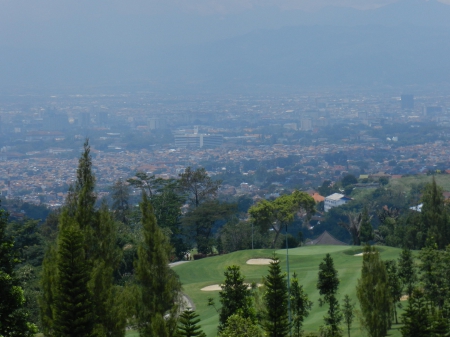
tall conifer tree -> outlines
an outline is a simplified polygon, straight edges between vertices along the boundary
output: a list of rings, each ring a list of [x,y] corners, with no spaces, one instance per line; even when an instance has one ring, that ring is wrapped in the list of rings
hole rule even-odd
[[[54,335],[58,337],[88,337],[93,336],[94,321],[95,319],[93,312],[92,296],[87,286],[90,275],[90,269],[85,258],[84,241],[84,236],[78,225],[74,219],[68,216],[67,212],[63,212],[61,219],[58,241],[57,266],[58,274],[58,281],[56,285],[55,298],[55,304]]]
[[[143,199],[140,205],[142,216],[142,227],[143,241],[138,248],[138,259],[135,263],[135,271],[138,288],[136,288],[137,298],[137,319],[140,336],[146,337],[155,336],[162,337],[174,335],[176,328],[176,320],[174,315],[181,285],[177,276],[168,266],[171,247],[167,241],[167,239],[158,226],[151,206],[146,194],[142,194]],[[163,317],[168,314],[167,318]]]
[[[290,326],[289,326],[287,305],[288,307],[288,295],[286,277],[281,271],[280,261],[275,255],[269,267],[269,275],[264,280],[264,284],[266,287],[266,292],[264,296],[264,300],[266,305],[267,311],[265,315],[265,319],[263,325],[264,329],[268,337],[284,337],[288,335]]]
[[[62,231],[63,223],[70,223],[81,231],[85,264],[89,276],[85,281],[91,295],[92,306],[91,304],[92,315],[96,318],[94,331],[97,336],[102,336],[120,337],[124,335],[126,322],[122,307],[119,302],[121,288],[114,286],[113,281],[113,275],[118,266],[120,258],[120,252],[116,245],[116,226],[109,211],[104,204],[100,211],[95,209],[96,195],[94,191],[95,185],[95,177],[92,172],[92,159],[90,153],[90,147],[87,139],[84,144],[84,151],[79,160],[76,183],[71,187],[60,220],[60,231]],[[43,266],[42,282],[43,293],[40,301],[41,305],[41,319],[45,330],[49,335],[53,331],[57,331],[59,322],[55,321],[56,294],[63,281],[60,277],[60,272],[55,273],[54,266],[60,253],[58,246],[55,252],[48,251]]]
[[[389,284],[388,275],[384,264],[379,257],[379,252],[373,247],[367,245],[364,249],[361,277],[358,281],[357,286],[357,294],[360,304],[362,319],[362,325],[368,333],[369,337],[384,337],[391,326],[392,316],[392,301],[389,289]]]

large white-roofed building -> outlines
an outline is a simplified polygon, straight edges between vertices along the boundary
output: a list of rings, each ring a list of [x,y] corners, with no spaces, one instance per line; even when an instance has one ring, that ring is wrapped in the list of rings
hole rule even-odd
[[[324,208],[325,212],[328,212],[331,208],[339,206],[345,204],[352,199],[342,194],[338,193],[335,193],[326,197],[325,196],[324,204]]]

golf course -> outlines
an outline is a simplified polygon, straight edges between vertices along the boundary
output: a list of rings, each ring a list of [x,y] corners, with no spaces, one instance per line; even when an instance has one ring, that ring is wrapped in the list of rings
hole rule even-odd
[[[217,285],[224,281],[224,272],[226,267],[230,265],[239,265],[247,283],[262,283],[262,279],[268,272],[268,266],[263,264],[252,265],[246,264],[249,259],[271,258],[274,253],[279,257],[284,271],[286,271],[286,250],[269,250],[248,250],[207,258],[178,265],[173,268],[179,276],[183,285],[183,292],[191,298],[195,305],[196,312],[200,315],[202,328],[208,337],[217,336],[218,314],[214,308],[208,305],[208,298],[213,297],[216,307],[220,309],[219,291],[201,291],[202,288],[213,285]],[[295,272],[313,304],[310,315],[306,318],[304,328],[305,332],[317,332],[323,321],[327,308],[319,306],[319,293],[316,287],[319,265],[327,253],[331,254],[340,279],[339,292],[339,301],[348,293],[356,305],[356,309],[360,309],[356,294],[356,285],[361,272],[362,256],[357,254],[362,252],[361,247],[321,245],[289,249],[289,263],[291,276]],[[379,248],[381,260],[397,259],[402,249],[383,246]],[[357,317],[351,330],[352,336],[365,336],[359,325]],[[398,325],[394,324],[389,336],[401,336]]]

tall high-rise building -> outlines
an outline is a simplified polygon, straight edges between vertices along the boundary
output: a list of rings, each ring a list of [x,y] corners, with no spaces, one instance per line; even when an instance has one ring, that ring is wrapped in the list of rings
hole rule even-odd
[[[401,106],[402,110],[413,110],[414,108],[414,95],[408,94],[405,94],[401,95]]]

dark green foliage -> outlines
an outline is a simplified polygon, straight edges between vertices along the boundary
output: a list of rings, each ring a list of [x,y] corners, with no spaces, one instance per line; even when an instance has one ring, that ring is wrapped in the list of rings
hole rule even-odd
[[[293,277],[291,283],[290,292],[291,300],[292,320],[294,333],[294,337],[298,337],[302,336],[302,330],[304,319],[308,316],[313,304],[309,299],[307,294],[304,291],[303,286],[299,284],[299,281],[296,273],[294,271]]]
[[[393,314],[394,319],[395,317],[395,321],[398,325],[397,306],[400,305],[400,301],[402,294],[403,289],[401,279],[400,279],[396,261],[394,260],[389,260],[384,262],[386,270],[388,277],[388,286],[391,297],[392,302]]]
[[[334,262],[329,253],[319,265],[318,281],[317,286],[319,293],[324,297],[319,300],[320,306],[327,303],[329,307],[327,314],[324,318],[325,325],[322,328],[322,333],[328,337],[336,337],[342,335],[340,324],[343,318],[338,301],[337,302],[336,296],[339,284],[338,273],[334,266]]]
[[[334,266],[334,262],[330,254],[326,254],[326,256],[319,266],[319,271],[318,278],[317,289],[319,289],[319,293],[325,297],[320,301],[321,305],[324,303],[328,303],[330,297],[336,295],[340,282],[338,278],[338,273]]]
[[[345,295],[343,302],[342,309],[344,323],[346,324],[348,333],[348,337],[350,337],[350,330],[355,316],[354,307],[355,309],[355,304],[353,303],[348,295]]]
[[[448,211],[445,207],[444,200],[443,191],[441,187],[437,186],[434,176],[431,184],[426,185],[422,198],[423,205],[421,213],[423,222],[427,231],[427,239],[431,239],[433,243],[436,242],[439,249],[444,249],[450,242],[450,228]]]
[[[135,275],[138,287],[135,291],[136,293],[137,306],[136,308],[138,328],[141,336],[158,336],[162,337],[171,335],[175,332],[176,328],[175,312],[181,286],[176,274],[169,268],[169,255],[171,251],[171,247],[166,238],[157,224],[152,208],[146,194],[143,194],[143,199],[140,205],[142,216],[142,232],[143,240],[138,249],[138,259],[135,263]],[[165,314],[168,314],[168,318],[164,319]]]
[[[363,262],[361,273],[361,277],[358,281],[356,291],[360,303],[361,313],[361,324],[368,333],[369,337],[384,337],[391,326],[392,310],[392,302],[391,295],[389,290],[388,275],[386,271],[385,264],[379,259],[379,252],[373,247],[367,245],[364,249]]]
[[[93,336],[94,323],[96,318],[93,313],[92,295],[87,286],[90,274],[90,269],[86,261],[84,248],[85,244],[83,234],[76,222],[65,213],[62,214],[61,223],[58,241],[57,266],[58,278],[56,285],[54,302],[55,306],[54,313],[55,315],[53,324],[55,336],[64,337]]]
[[[243,318],[250,318],[254,320],[255,314],[252,309],[252,301],[251,292],[248,288],[248,285],[244,281],[244,277],[240,272],[240,267],[235,265],[231,266],[228,266],[224,274],[225,278],[224,282],[221,286],[222,289],[219,293],[220,301],[222,305],[219,316],[219,331],[223,329],[229,317],[234,314],[238,314]]]
[[[368,213],[367,207],[364,207],[361,218],[360,232],[359,235],[360,241],[363,245],[364,244],[368,243],[374,239],[374,233],[373,228],[371,222],[371,218]]]
[[[177,337],[207,337],[202,330],[200,325],[197,325],[200,321],[199,315],[193,311],[189,307],[180,315],[179,319],[177,331]]]
[[[28,314],[24,308],[25,300],[24,294],[20,284],[19,280],[15,274],[14,268],[17,263],[17,259],[15,258],[13,248],[14,246],[13,241],[6,237],[6,228],[8,217],[6,212],[0,208],[0,336],[9,337],[25,337],[32,336],[37,332],[36,327],[28,322]]]
[[[112,208],[114,212],[115,218],[125,224],[128,224],[129,218],[129,186],[121,179],[117,180],[111,188],[112,191],[111,196],[113,201]]]
[[[350,185],[358,183],[358,182],[355,176],[351,174],[349,174],[345,176],[344,177],[341,181],[341,183],[344,188]]]
[[[282,274],[279,259],[275,256],[274,256],[269,268],[269,275],[264,278],[264,284],[266,288],[266,292],[264,295],[264,300],[266,308],[265,318],[262,325],[268,337],[284,337],[288,335],[289,331],[289,327],[288,312],[287,308],[288,304],[288,297],[286,277]]]
[[[215,223],[221,220],[223,221],[230,217],[235,211],[235,204],[222,203],[217,200],[210,200],[204,202],[197,207],[188,212],[183,219],[183,224],[189,231],[192,238],[197,244],[197,249],[199,253],[208,254],[212,253],[212,249],[215,244],[215,240],[212,235]]]
[[[450,288],[450,271],[448,267],[450,262],[450,251],[439,251],[436,244],[433,246],[423,248],[420,252],[419,257],[422,262],[420,266],[421,276],[420,278],[423,285],[423,289],[426,297],[430,301],[436,306],[442,309],[449,294]]]
[[[239,314],[235,314],[231,316],[227,320],[225,329],[219,333],[218,337],[264,337],[260,330],[258,326],[249,318],[244,318],[238,315]]]
[[[424,294],[419,290],[415,290],[409,300],[408,306],[402,316],[403,318],[403,327],[401,328],[402,336],[405,337],[430,337],[430,316],[427,303]]]
[[[42,236],[39,232],[39,221],[30,219],[26,219],[23,221],[14,221],[9,223],[7,227],[7,236],[14,238],[14,250],[20,261],[25,261],[35,267],[41,265],[44,255],[44,241]]]
[[[88,141],[86,140],[83,153],[79,161],[76,184],[70,188],[67,200],[59,219],[58,247],[50,249],[43,263],[42,284],[42,295],[40,300],[42,325],[45,334],[59,333],[69,334],[71,328],[65,322],[70,316],[66,317],[64,312],[59,313],[58,307],[65,306],[73,306],[73,300],[68,304],[64,297],[70,296],[60,292],[67,286],[65,278],[73,276],[63,274],[64,268],[59,267],[56,271],[53,265],[63,263],[62,255],[68,255],[60,249],[66,249],[63,243],[69,240],[63,230],[75,231],[77,236],[81,236],[83,266],[77,259],[77,262],[85,275],[78,271],[78,288],[88,292],[85,296],[89,298],[84,309],[79,312],[70,313],[68,308],[66,311],[73,316],[73,324],[81,325],[83,320],[87,322],[89,316],[93,325],[90,333],[100,337],[107,336],[122,337],[125,332],[126,317],[122,309],[123,305],[120,301],[122,289],[113,284],[114,280],[113,276],[117,272],[121,258],[121,252],[117,246],[117,230],[116,225],[105,203],[99,211],[95,209],[96,196],[94,192],[95,178],[92,172],[92,165]],[[86,315],[79,319],[72,315]]]
[[[188,197],[189,202],[193,207],[197,207],[203,202],[210,199],[214,198],[217,194],[218,189],[221,184],[221,181],[213,181],[208,175],[205,168],[199,168],[193,171],[191,167],[187,167],[184,173],[180,174],[180,187],[184,190]]]
[[[414,262],[413,256],[411,250],[404,248],[402,251],[400,256],[398,260],[398,275],[402,284],[406,291],[409,297],[411,297],[414,288],[417,281],[417,271],[415,267]]]
[[[272,248],[276,247],[277,240],[282,229],[293,222],[298,211],[303,210],[307,215],[307,219],[315,210],[315,200],[305,192],[296,191],[289,195],[283,195],[272,201],[262,200],[256,205],[253,206],[248,210],[252,220],[261,233],[264,233],[271,229],[276,233],[272,244]]]

